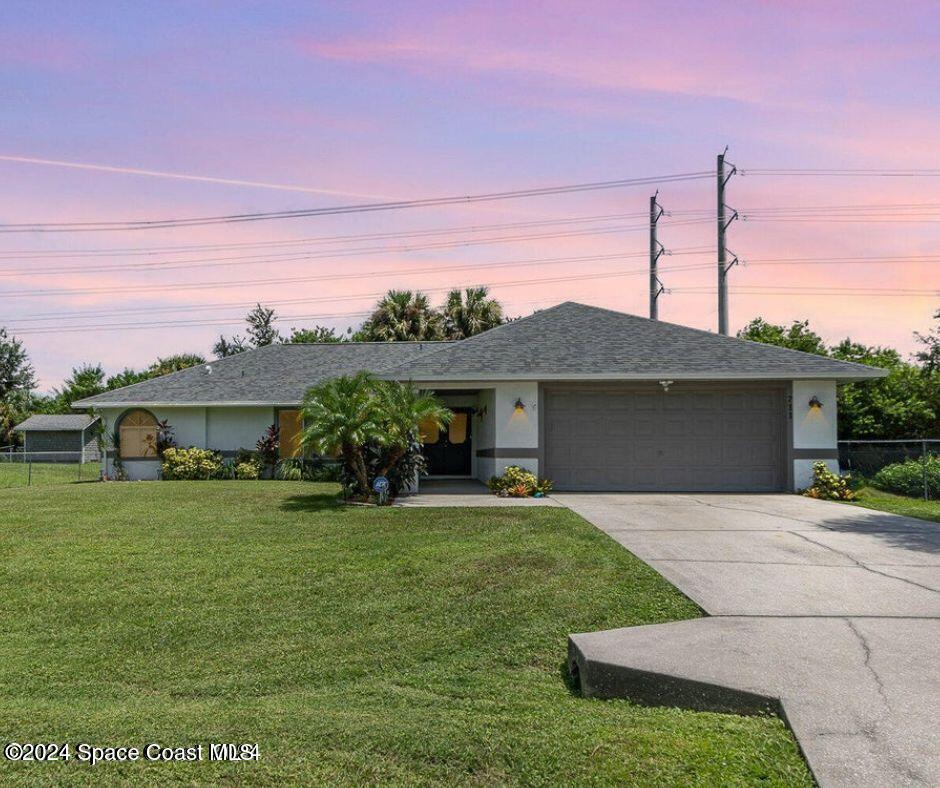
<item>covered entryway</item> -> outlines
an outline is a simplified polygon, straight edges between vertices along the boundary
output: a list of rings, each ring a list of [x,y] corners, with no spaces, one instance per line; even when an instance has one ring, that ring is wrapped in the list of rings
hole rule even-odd
[[[560,490],[676,491],[778,491],[786,489],[786,399],[783,384],[701,383],[675,382],[666,391],[660,384],[546,386],[544,390],[544,473]]]

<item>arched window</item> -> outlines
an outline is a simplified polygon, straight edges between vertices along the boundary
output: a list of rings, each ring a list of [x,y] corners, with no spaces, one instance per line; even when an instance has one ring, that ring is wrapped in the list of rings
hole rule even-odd
[[[119,427],[120,453],[121,458],[133,458],[156,457],[157,420],[152,414],[143,410],[133,410],[126,413],[121,419]]]

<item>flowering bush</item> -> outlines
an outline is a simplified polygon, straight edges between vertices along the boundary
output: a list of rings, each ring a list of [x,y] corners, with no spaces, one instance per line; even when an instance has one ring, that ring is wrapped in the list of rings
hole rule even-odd
[[[819,499],[836,500],[855,500],[856,495],[850,486],[851,477],[847,475],[841,476],[830,471],[826,463],[820,461],[813,464],[813,486],[803,492],[806,496]]]
[[[262,466],[259,462],[251,461],[234,464],[234,475],[236,479],[243,480],[256,480],[260,478]]]
[[[221,456],[215,451],[193,447],[186,449],[172,447],[166,449],[163,454],[162,469],[163,478],[169,480],[205,480],[219,477],[223,471],[223,464]]]
[[[526,469],[516,466],[507,466],[502,476],[492,476],[487,483],[488,488],[494,493],[503,497],[526,497],[533,496],[540,497],[552,490],[552,482],[547,479],[540,479],[534,474]]]

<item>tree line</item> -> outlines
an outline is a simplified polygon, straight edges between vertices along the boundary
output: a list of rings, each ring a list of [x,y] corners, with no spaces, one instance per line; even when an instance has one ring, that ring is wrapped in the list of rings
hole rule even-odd
[[[834,345],[827,345],[805,320],[795,320],[789,325],[773,324],[758,316],[737,333],[740,338],[888,369],[887,378],[839,386],[839,438],[878,439],[940,437],[940,326],[926,334],[914,334],[920,348],[909,361],[893,348],[863,345],[847,338]],[[465,339],[507,321],[502,305],[483,287],[449,291],[440,307],[433,307],[428,296],[420,291],[390,290],[377,302],[360,328],[339,334],[335,329],[319,325],[292,329],[285,337],[279,333],[276,310],[258,303],[246,316],[245,333],[219,337],[211,349],[216,359],[272,344],[374,341],[429,341]],[[0,326],[0,446],[11,444],[17,439],[11,428],[32,413],[68,413],[76,400],[207,362],[200,353],[184,353],[160,357],[143,369],[127,368],[109,377],[100,363],[75,366],[62,385],[48,394],[36,394],[36,377],[23,343]],[[940,322],[940,309],[933,317]]]
[[[889,370],[887,377],[875,380],[838,386],[838,430],[840,439],[866,439],[940,438],[940,327],[926,334],[914,333],[920,349],[907,362],[896,349],[880,346],[867,346],[847,338],[834,345],[827,345],[819,335],[811,329],[808,320],[795,320],[789,326],[770,323],[758,316],[739,332],[737,337]],[[940,309],[934,315],[935,320],[940,321]]]

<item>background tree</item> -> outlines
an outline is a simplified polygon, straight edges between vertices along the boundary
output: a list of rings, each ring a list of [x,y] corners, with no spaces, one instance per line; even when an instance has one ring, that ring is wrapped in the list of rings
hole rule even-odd
[[[73,369],[71,374],[64,382],[62,387],[54,389],[51,397],[38,400],[34,403],[34,409],[38,412],[53,413],[66,413],[70,412],[73,402],[102,393],[107,390],[105,372],[101,364],[93,364],[87,363]]]
[[[448,294],[443,308],[444,334],[447,339],[465,339],[499,325],[503,322],[503,309],[498,300],[489,297],[489,292],[486,286],[466,288],[463,293],[458,289],[451,290]]]
[[[246,315],[248,341],[251,346],[257,348],[281,342],[281,337],[274,324],[277,318],[274,308],[266,308],[259,303]]]
[[[248,337],[244,338],[236,334],[229,338],[221,335],[213,347],[213,353],[218,358],[224,358],[254,348],[280,343],[282,339],[274,324],[277,319],[275,310],[257,303],[255,307],[245,316],[247,326],[246,331]]]
[[[354,338],[358,341],[422,341],[441,340],[444,335],[442,315],[430,306],[428,296],[420,291],[399,290],[390,290],[378,303],[371,315]]]
[[[317,325],[312,328],[296,328],[292,327],[290,336],[285,339],[285,343],[337,343],[347,341],[346,337],[337,334],[335,329]]]
[[[740,337],[889,370],[886,378],[839,385],[837,390],[839,437],[843,439],[898,439],[940,436],[940,373],[932,370],[926,364],[922,367],[904,361],[896,349],[877,346],[867,346],[847,338],[830,349],[809,326],[808,321],[795,321],[789,326],[768,323],[761,318],[755,318],[737,335]]]
[[[140,371],[127,367],[120,372],[106,378],[105,385],[107,391],[141,382],[150,378],[152,376],[146,371]]]
[[[923,350],[915,354],[916,358],[923,365],[924,369],[932,373],[940,372],[940,328],[925,334],[915,332],[915,339],[921,344],[925,346]],[[940,309],[934,315],[935,320],[940,321]]]
[[[35,374],[22,341],[9,335],[4,328],[0,328],[0,445],[11,445],[19,437],[11,431],[13,427],[28,416],[30,395],[36,384]]]
[[[174,372],[181,371],[188,368],[206,363],[206,359],[202,355],[189,353],[182,353],[164,357],[160,357],[147,368],[146,374],[150,377],[156,377]]]
[[[236,334],[229,338],[227,338],[222,334],[213,346],[212,351],[216,358],[220,359],[235,355],[249,349],[244,339]]]
[[[822,355],[828,355],[828,350],[822,338],[810,329],[808,320],[794,320],[789,327],[768,322],[758,316],[737,333],[738,338],[784,347],[795,350]]]

